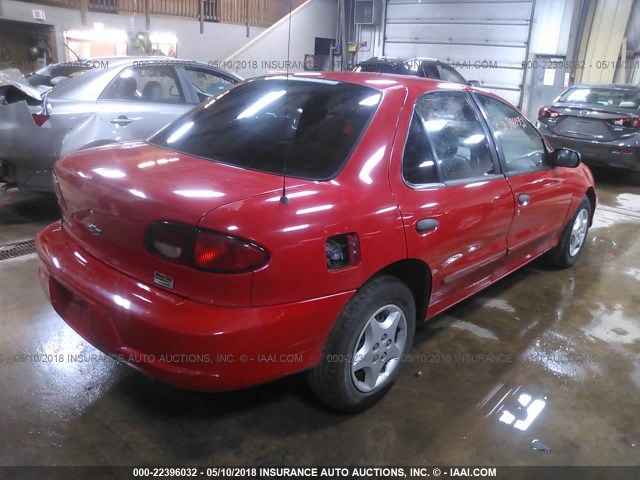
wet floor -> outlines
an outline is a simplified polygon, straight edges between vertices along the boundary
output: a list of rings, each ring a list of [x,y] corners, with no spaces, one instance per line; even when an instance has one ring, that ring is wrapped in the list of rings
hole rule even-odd
[[[354,416],[335,415],[317,406],[297,376],[236,393],[208,394],[185,392],[162,384],[102,356],[61,321],[48,304],[37,280],[35,255],[0,261],[0,465],[273,464],[362,465],[402,464],[409,465],[640,465],[640,189],[612,176],[598,176],[600,204],[583,256],[574,268],[555,272],[538,261],[419,328],[410,360],[398,382],[386,398],[367,412]],[[0,200],[0,244],[33,238],[36,231],[58,215],[51,198],[12,194]],[[75,354],[84,354],[87,362],[68,361]]]

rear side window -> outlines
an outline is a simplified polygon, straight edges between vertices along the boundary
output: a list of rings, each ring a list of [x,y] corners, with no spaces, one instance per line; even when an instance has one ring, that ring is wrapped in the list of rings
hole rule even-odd
[[[288,79],[272,77],[242,84],[199,106],[151,138],[150,142],[159,146],[206,159],[249,169],[278,174],[286,174],[295,177],[316,180],[325,180],[334,177],[346,161],[372,116],[382,96],[377,90],[352,84],[315,79]]]
[[[485,177],[495,173],[493,162],[486,133],[481,122],[462,92],[430,92],[419,98],[416,104],[414,117],[411,125],[403,160],[403,174],[408,182],[414,184],[433,183],[437,170],[441,182],[447,182]]]

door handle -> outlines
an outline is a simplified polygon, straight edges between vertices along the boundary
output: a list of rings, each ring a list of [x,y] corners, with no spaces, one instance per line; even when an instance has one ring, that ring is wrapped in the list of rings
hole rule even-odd
[[[417,222],[415,226],[416,230],[420,233],[423,233],[429,231],[435,230],[439,225],[438,220],[431,218],[422,219]]]
[[[126,117],[127,116],[122,115],[118,117],[111,120],[112,125],[113,124],[121,125],[127,125],[133,122],[133,120]]]
[[[522,206],[526,206],[530,203],[531,199],[529,195],[523,193],[518,196],[518,203]]]

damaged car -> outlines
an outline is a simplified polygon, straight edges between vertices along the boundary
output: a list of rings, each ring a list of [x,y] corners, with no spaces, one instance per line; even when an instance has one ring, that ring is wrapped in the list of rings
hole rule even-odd
[[[12,68],[0,70],[0,105],[5,105],[21,101],[25,101],[29,106],[37,106],[41,104],[42,100],[41,92],[36,88],[28,83],[23,74],[18,69]]]
[[[53,192],[52,168],[55,161],[75,151],[116,142],[144,139],[174,120],[197,104],[221,93],[242,80],[238,75],[197,62],[160,57],[114,57],[101,59],[103,68],[94,68],[79,76],[69,78],[42,95],[40,99],[12,98],[0,107],[0,181],[6,182],[4,189],[15,187],[32,192]]]

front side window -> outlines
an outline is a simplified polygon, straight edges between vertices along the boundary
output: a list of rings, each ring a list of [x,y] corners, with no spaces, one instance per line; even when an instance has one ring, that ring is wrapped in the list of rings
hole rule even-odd
[[[166,103],[185,103],[185,99],[174,69],[168,66],[159,67],[127,67],[108,85],[101,95],[101,100],[111,100]]]
[[[326,180],[336,175],[349,156],[374,113],[381,98],[377,90],[352,84],[316,79],[270,77],[241,84],[220,96],[202,104],[151,138],[150,142],[165,148],[210,160],[259,171],[314,180]]]
[[[184,66],[184,71],[188,80],[193,86],[197,94],[199,101],[204,101],[221,93],[232,86],[236,82],[227,77],[224,76],[203,68]]]
[[[480,120],[468,102],[463,92],[431,92],[420,97],[416,104],[415,113],[403,159],[403,173],[407,181],[411,183],[429,183],[435,174],[433,167],[435,162],[441,182],[448,182],[489,176],[495,173],[487,136]],[[426,182],[419,180],[426,177]]]
[[[546,152],[542,138],[523,116],[512,107],[501,101],[486,95],[478,95],[480,102],[484,107],[494,130],[496,139],[503,151],[507,172],[530,172],[547,168],[546,159]]]

